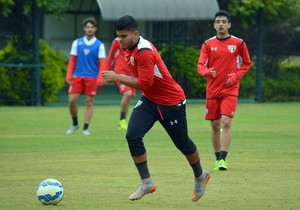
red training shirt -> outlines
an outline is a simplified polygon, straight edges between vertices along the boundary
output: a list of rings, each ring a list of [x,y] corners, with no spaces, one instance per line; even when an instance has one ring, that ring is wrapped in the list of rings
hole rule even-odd
[[[220,98],[228,96],[238,96],[239,88],[240,85],[239,80],[243,75],[247,73],[251,65],[251,61],[246,44],[243,40],[231,35],[227,38],[223,39],[219,39],[215,36],[205,41],[202,45],[200,55],[198,62],[198,72],[203,76],[207,78],[206,94],[206,98]],[[228,74],[231,74],[236,72],[238,80],[234,85],[230,86],[226,86],[226,81],[228,78]],[[207,70],[213,66],[216,72],[216,77],[213,79]]]
[[[131,49],[124,50],[125,59],[128,65],[133,72],[134,76],[138,78],[138,89],[142,90],[142,95],[149,99],[151,101],[159,105],[168,106],[172,106],[176,105],[185,100],[185,95],[183,90],[179,84],[173,79],[169,71],[160,56],[153,44],[147,40],[140,37],[138,42],[136,46]]]
[[[113,69],[116,73],[120,74],[124,74],[129,76],[133,76],[133,74],[131,70],[126,63],[125,58],[122,51],[123,51],[120,43],[118,39],[117,38],[113,40],[106,63],[105,70],[109,70]]]

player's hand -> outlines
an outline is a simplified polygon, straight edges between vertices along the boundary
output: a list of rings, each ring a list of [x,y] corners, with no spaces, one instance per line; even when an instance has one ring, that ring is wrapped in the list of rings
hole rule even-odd
[[[65,79],[68,84],[70,85],[72,80],[72,76],[71,78],[67,77]]]
[[[216,72],[213,66],[212,68],[207,69],[210,71],[210,76],[213,78],[217,77],[216,76]]]
[[[231,74],[228,74],[228,79],[226,80],[226,84],[227,86],[231,86],[235,84],[236,84],[236,83],[238,80],[238,75],[235,73]]]
[[[103,79],[107,82],[115,82],[116,80],[117,74],[113,71],[103,71],[102,74]]]

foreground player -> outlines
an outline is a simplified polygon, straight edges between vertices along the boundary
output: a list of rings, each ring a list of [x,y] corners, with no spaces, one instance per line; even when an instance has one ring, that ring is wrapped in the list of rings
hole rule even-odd
[[[113,40],[109,53],[106,63],[106,68],[104,69],[110,69],[114,70],[117,74],[122,74],[130,76],[133,76],[133,74],[129,67],[127,65],[124,56],[122,52],[122,48],[120,44],[120,42],[117,38]],[[127,130],[127,123],[126,119],[129,107],[130,99],[135,96],[136,92],[137,91],[133,88],[125,85],[119,82],[116,82],[117,88],[118,86],[119,93],[123,95],[121,100],[120,107],[120,121],[118,127],[119,130]]]
[[[228,34],[228,30],[231,26],[230,14],[226,11],[220,11],[215,14],[214,27],[218,35],[205,41],[202,45],[201,51],[198,63],[198,72],[203,76],[207,78],[206,97],[206,112],[205,119],[211,121],[212,135],[211,139],[216,158],[214,170],[227,170],[227,163],[226,159],[231,141],[231,122],[235,112],[238,100],[238,95],[240,83],[239,82],[240,78],[249,70],[251,63],[246,43],[241,39]]]
[[[65,132],[68,134],[72,134],[79,128],[77,115],[78,111],[78,106],[77,104],[80,94],[85,94],[86,96],[85,102],[86,102],[85,120],[83,130],[83,135],[91,135],[88,129],[91,118],[92,118],[94,102],[94,96],[96,95],[97,87],[102,85],[102,78],[99,72],[104,69],[106,60],[105,48],[103,43],[95,37],[95,33],[97,29],[97,21],[93,18],[86,18],[83,22],[83,29],[85,33],[85,36],[75,40],[72,45],[68,67],[67,75],[65,80],[70,84],[69,93],[69,109],[72,119],[73,125]]]
[[[116,26],[116,32],[117,36],[120,41],[128,65],[135,76],[128,76],[118,74],[112,71],[106,71],[102,73],[105,81],[112,82],[119,82],[134,88],[142,90],[142,95],[135,107],[131,115],[128,126],[126,137],[131,155],[139,173],[142,182],[137,191],[128,198],[131,200],[137,200],[142,198],[145,194],[155,192],[156,186],[151,177],[147,164],[147,156],[143,141],[143,137],[152,127],[156,121],[159,121],[171,138],[176,147],[184,154],[194,172],[194,190],[192,196],[193,201],[199,200],[203,195],[210,176],[207,171],[203,171],[200,162],[199,154],[196,146],[188,136],[188,132],[186,116],[186,102],[185,95],[182,88],[174,81],[160,56],[152,43],[139,36],[139,34],[136,20],[130,16],[124,16],[117,21]]]

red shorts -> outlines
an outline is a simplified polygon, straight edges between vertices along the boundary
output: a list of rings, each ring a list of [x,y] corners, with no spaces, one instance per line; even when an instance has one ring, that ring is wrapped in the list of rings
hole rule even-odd
[[[69,90],[69,94],[83,94],[91,96],[95,96],[96,95],[97,87],[97,78],[90,78],[78,77],[74,77],[70,85]]]
[[[125,85],[119,82],[116,82],[116,84],[118,88],[119,93],[122,94],[125,92],[130,91],[131,91],[131,97],[135,97],[136,95],[136,89]]]
[[[207,99],[206,102],[206,106],[205,119],[208,120],[216,120],[221,118],[221,115],[225,115],[232,118],[234,117],[234,113],[235,113],[238,100],[238,98],[234,96],[228,96],[230,97],[226,97],[218,99]]]

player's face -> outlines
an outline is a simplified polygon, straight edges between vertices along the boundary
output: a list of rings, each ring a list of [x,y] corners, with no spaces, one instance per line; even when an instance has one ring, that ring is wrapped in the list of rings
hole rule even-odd
[[[95,33],[97,29],[94,25],[88,22],[85,26],[84,28],[85,36],[89,39],[94,37],[95,35]]]
[[[122,49],[129,49],[135,46],[138,41],[139,35],[138,36],[138,31],[120,30],[118,31],[117,29],[116,33],[117,37],[119,40],[122,47]]]
[[[231,25],[230,21],[229,23],[227,17],[223,16],[220,16],[216,17],[214,24],[214,27],[218,35],[223,36],[228,34],[228,30],[231,26]]]

